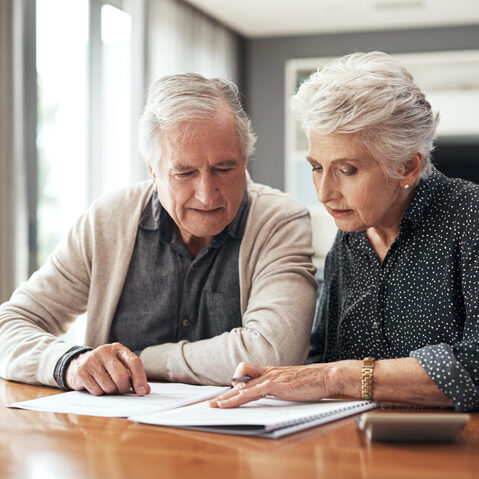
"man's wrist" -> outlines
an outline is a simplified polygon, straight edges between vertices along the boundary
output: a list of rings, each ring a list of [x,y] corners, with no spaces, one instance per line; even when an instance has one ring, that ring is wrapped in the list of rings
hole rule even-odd
[[[92,350],[92,347],[83,346],[74,346],[63,355],[57,362],[55,366],[54,373],[54,378],[60,388],[64,390],[70,390],[66,382],[66,372],[71,361],[78,356],[83,353]]]

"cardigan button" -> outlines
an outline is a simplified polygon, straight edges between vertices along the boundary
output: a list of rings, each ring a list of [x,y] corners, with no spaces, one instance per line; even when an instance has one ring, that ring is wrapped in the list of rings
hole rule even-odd
[[[184,327],[188,327],[190,324],[189,320],[187,319],[183,319],[182,324]]]

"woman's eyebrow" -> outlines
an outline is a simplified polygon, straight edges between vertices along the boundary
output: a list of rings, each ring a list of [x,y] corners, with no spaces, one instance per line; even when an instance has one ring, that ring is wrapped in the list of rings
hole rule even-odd
[[[331,163],[351,162],[356,162],[356,163],[361,161],[360,158],[352,157],[340,157],[342,158],[333,159]],[[306,159],[308,162],[313,163],[319,163],[318,160],[315,159],[309,156],[307,156]]]

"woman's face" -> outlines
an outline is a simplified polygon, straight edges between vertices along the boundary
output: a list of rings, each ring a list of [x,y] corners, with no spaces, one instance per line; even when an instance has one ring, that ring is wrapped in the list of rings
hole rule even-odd
[[[307,159],[313,169],[313,179],[318,199],[333,217],[338,228],[344,231],[362,231],[372,227],[377,228],[393,228],[398,226],[404,213],[403,194],[398,180],[393,180],[386,175],[378,162],[371,155],[358,136],[353,134],[334,134],[323,135],[311,132],[309,140],[309,150]]]

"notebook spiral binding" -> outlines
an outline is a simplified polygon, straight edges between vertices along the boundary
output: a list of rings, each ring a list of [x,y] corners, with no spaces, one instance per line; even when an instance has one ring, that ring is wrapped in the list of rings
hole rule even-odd
[[[331,416],[335,416],[341,413],[355,409],[361,408],[366,405],[371,403],[371,401],[365,401],[358,404],[348,406],[335,409],[331,411],[313,415],[307,416],[301,419],[291,420],[285,421],[276,425],[274,429],[278,430],[292,426],[308,423],[312,421]]]

